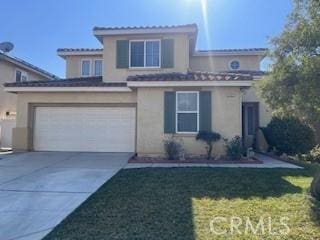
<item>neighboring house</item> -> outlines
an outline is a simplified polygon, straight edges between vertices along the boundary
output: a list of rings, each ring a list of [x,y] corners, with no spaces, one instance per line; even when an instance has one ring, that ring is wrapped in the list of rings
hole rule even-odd
[[[3,84],[7,82],[12,83],[26,82],[33,80],[51,80],[59,78],[54,75],[20,59],[1,52],[0,53],[0,133],[1,131],[0,140],[0,147],[7,148],[11,148],[11,131],[14,126],[15,128],[16,108],[16,95],[8,93],[3,90]]]
[[[252,144],[254,133],[257,127],[267,124],[270,114],[262,102],[256,96],[252,84],[264,74],[260,70],[260,61],[265,57],[267,49],[245,49],[202,51],[195,50],[198,29],[196,24],[191,25],[147,27],[127,27],[113,28],[95,27],[93,33],[102,45],[103,49],[58,49],[58,55],[66,60],[66,79],[56,81],[9,83],[5,85],[8,92],[16,93],[18,97],[17,126],[14,130],[13,139],[14,150],[60,151],[135,152],[140,155],[164,155],[163,139],[172,137],[183,140],[184,147],[189,154],[201,154],[205,152],[204,144],[195,140],[198,130],[212,130],[218,132],[225,138],[231,139],[237,135],[243,135],[248,145]],[[223,140],[215,148],[215,152],[220,154],[224,153]]]

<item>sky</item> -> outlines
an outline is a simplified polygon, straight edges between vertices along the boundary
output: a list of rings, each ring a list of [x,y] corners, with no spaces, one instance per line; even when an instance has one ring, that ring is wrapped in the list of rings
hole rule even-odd
[[[94,48],[102,47],[98,40],[93,36],[92,30],[94,26],[131,26],[174,25],[196,23],[199,29],[196,48],[201,50],[214,49],[267,47],[271,38],[280,34],[286,21],[288,15],[292,9],[292,0],[206,0],[206,6],[201,5],[201,0],[30,0],[26,1],[16,0],[2,0],[0,7],[0,42],[9,41],[15,45],[14,50],[9,54],[16,56],[61,77],[65,77],[65,61],[56,54],[57,48],[79,48],[83,47]],[[268,61],[262,64],[264,69]]]

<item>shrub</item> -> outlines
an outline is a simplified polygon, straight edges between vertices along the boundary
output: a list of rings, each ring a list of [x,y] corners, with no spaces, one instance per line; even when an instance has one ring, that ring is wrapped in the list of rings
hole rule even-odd
[[[229,141],[226,141],[227,145],[226,146],[226,151],[227,157],[228,157],[232,160],[240,160],[245,150],[243,146],[243,145],[241,137],[237,136],[234,137],[234,138]]]
[[[212,157],[213,144],[221,139],[221,135],[218,133],[210,131],[201,131],[197,134],[196,139],[196,140],[200,140],[205,142],[207,144],[206,148],[207,154],[207,158],[209,161]]]
[[[170,160],[179,160],[181,155],[183,151],[182,144],[176,141],[172,138],[173,139],[164,140],[164,146],[167,158]]]
[[[320,175],[319,175],[315,177],[314,178],[311,184],[310,188],[310,192],[313,198],[314,197],[316,200],[320,201]]]
[[[290,155],[306,153],[306,152],[310,151],[315,144],[315,140],[313,132],[311,128],[301,122],[297,118],[289,117],[273,117],[267,127],[262,129],[271,148],[276,148],[278,154],[286,153]]]
[[[320,145],[315,146],[308,154],[307,153],[305,159],[308,161],[313,162],[320,163]]]
[[[310,210],[311,216],[315,222],[316,221],[319,225],[320,223],[320,175],[319,175],[315,177],[314,178],[310,187],[310,196],[311,194],[310,201]]]

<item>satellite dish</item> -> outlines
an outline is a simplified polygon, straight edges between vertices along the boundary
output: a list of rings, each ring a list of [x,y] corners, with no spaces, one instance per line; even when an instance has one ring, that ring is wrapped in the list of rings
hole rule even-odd
[[[4,52],[5,53],[10,52],[14,47],[14,45],[10,42],[3,42],[1,43],[0,44],[0,51]]]

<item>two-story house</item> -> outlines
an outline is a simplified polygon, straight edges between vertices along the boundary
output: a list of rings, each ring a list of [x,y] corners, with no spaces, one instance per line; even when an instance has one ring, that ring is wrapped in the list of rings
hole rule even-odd
[[[16,95],[8,93],[4,91],[3,86],[4,83],[9,82],[13,83],[26,82],[32,80],[53,80],[58,78],[58,77],[48,72],[25,61],[21,59],[11,56],[0,51],[0,134],[0,148],[11,148],[11,144],[12,128],[15,127],[16,107]]]
[[[66,60],[66,79],[55,81],[9,83],[5,85],[8,92],[16,93],[18,97],[17,125],[13,132],[14,150],[62,151],[135,152],[139,155],[164,155],[163,140],[170,137],[182,140],[186,152],[190,154],[201,154],[205,152],[203,144],[196,141],[195,136],[199,130],[210,130],[218,132],[225,138],[230,139],[238,135],[244,137],[248,145],[252,144],[252,138],[257,127],[267,124],[270,114],[263,103],[257,98],[253,85],[263,74],[260,70],[260,61],[265,57],[266,49],[244,49],[201,51],[195,49],[198,29],[196,24],[188,25],[148,27],[122,27],[116,28],[95,27],[93,33],[103,46],[103,49],[58,49],[58,55]],[[215,148],[216,153],[224,153],[223,140]]]

